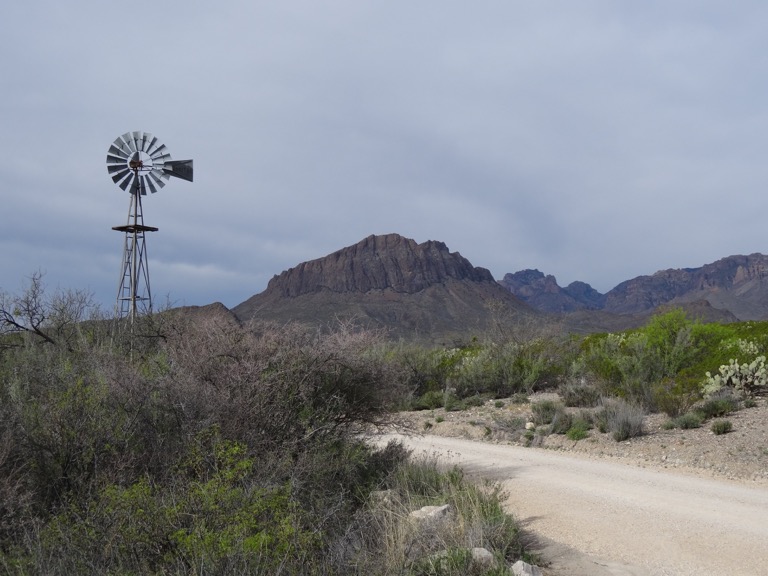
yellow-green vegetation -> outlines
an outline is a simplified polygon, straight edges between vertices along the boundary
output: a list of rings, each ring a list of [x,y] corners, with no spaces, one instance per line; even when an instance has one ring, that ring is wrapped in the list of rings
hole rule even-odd
[[[729,324],[702,323],[692,319],[679,309],[651,317],[644,327],[623,332],[582,336],[526,331],[520,334],[505,334],[473,339],[468,346],[428,350],[399,343],[393,353],[407,367],[405,384],[411,395],[400,400],[400,406],[413,409],[432,409],[461,410],[470,409],[481,401],[509,398],[511,403],[537,392],[557,392],[566,408],[593,408],[596,428],[610,431],[618,441],[642,433],[642,416],[652,412],[667,413],[671,426],[700,426],[702,422],[719,415],[707,413],[709,399],[717,403],[731,395],[734,408],[753,405],[752,396],[765,392],[768,385],[765,358],[768,353],[768,322],[745,322]],[[573,424],[562,406],[557,413],[533,415],[541,433],[567,433]],[[587,433],[581,424],[570,435],[581,438]],[[534,411],[542,410],[545,406],[533,406]]]

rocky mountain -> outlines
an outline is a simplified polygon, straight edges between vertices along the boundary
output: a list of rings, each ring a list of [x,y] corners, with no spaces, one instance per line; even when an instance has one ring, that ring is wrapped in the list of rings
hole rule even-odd
[[[574,283],[565,288],[559,288],[555,279],[536,270],[526,270],[512,274],[506,274],[501,284],[533,307],[545,312],[567,312],[595,310],[622,315],[646,315],[661,307],[680,306],[707,321],[760,320],[768,319],[768,256],[756,253],[746,256],[740,255],[730,256],[697,268],[669,269],[625,281],[603,295],[582,283]]]
[[[578,310],[598,310],[603,308],[605,297],[589,285],[583,282],[573,282],[563,289],[558,285],[554,276],[544,274],[538,270],[527,269],[513,274],[507,273],[499,283],[520,298],[535,308],[544,311],[556,313],[571,312]]]
[[[415,337],[435,341],[449,341],[486,331],[502,317],[539,314],[499,284],[487,269],[475,267],[457,252],[450,252],[444,242],[428,241],[420,244],[396,234],[372,235],[355,244],[318,259],[302,263],[272,278],[265,291],[250,298],[232,309],[236,316],[243,321],[255,318],[284,322],[291,320],[329,326],[340,319],[354,319],[369,326],[386,328],[395,336]]]

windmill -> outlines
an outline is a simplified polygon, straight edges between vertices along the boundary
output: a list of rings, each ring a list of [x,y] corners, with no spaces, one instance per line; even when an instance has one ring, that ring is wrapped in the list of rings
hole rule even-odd
[[[157,138],[146,132],[135,131],[125,133],[114,141],[107,154],[107,170],[112,179],[121,189],[130,193],[130,200],[127,224],[111,228],[125,234],[120,280],[116,304],[116,314],[118,318],[129,317],[132,323],[138,312],[151,312],[152,306],[145,238],[145,233],[154,232],[159,228],[145,225],[142,208],[142,196],[157,192],[172,176],[189,182],[193,182],[193,160],[172,161],[165,145],[160,143]]]

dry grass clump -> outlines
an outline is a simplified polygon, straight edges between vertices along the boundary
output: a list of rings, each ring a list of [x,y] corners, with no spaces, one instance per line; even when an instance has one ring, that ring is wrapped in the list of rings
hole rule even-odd
[[[359,573],[380,575],[393,574],[457,574],[509,574],[507,565],[524,555],[518,524],[502,507],[503,494],[495,484],[476,485],[466,480],[460,468],[442,469],[436,460],[426,457],[419,460],[404,462],[385,483],[385,490],[374,494],[365,512],[359,515],[355,530],[347,535],[343,548],[343,554]],[[472,564],[471,548],[485,548],[493,554],[497,565],[491,572],[488,567],[482,569]],[[425,506],[439,506],[448,505],[446,515],[428,520],[416,520],[411,513]]]
[[[640,407],[620,399],[603,399],[601,402],[601,407],[595,415],[595,419],[599,430],[602,432],[610,432],[617,442],[626,440],[630,438],[642,435],[644,433],[643,422],[645,413]]]

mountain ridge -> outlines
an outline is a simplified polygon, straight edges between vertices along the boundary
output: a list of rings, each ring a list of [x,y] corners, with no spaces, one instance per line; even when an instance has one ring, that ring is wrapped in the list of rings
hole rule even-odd
[[[261,319],[281,322],[297,321],[326,327],[340,320],[352,319],[368,327],[384,328],[394,336],[447,342],[489,330],[498,319],[500,309],[515,315],[534,316],[542,315],[501,286],[487,269],[474,266],[458,252],[451,252],[443,242],[430,240],[420,244],[397,234],[369,235],[359,242],[320,258],[301,263],[273,277],[264,291],[253,296],[231,310],[240,320]]]
[[[748,255],[732,255],[699,267],[660,270],[651,275],[642,275],[622,282],[605,294],[601,294],[586,283],[572,283],[563,288],[558,285],[554,276],[547,275],[537,270],[527,270],[506,274],[500,283],[511,292],[538,310],[555,313],[596,310],[618,314],[645,314],[662,306],[678,305],[684,307],[700,302],[707,302],[713,310],[726,310],[739,320],[768,320],[768,256],[758,253]]]
[[[432,240],[420,243],[396,234],[370,235],[356,243],[319,258],[301,263],[274,276],[264,291],[235,306],[231,311],[240,322],[256,319],[281,322],[297,321],[323,328],[345,320],[352,320],[367,327],[386,329],[392,337],[447,342],[455,342],[499,328],[535,324],[541,326],[556,324],[561,330],[572,332],[616,331],[641,326],[654,312],[681,307],[693,317],[705,321],[768,320],[768,256],[757,253],[746,256],[730,256],[697,268],[669,269],[625,281],[603,295],[585,282],[577,281],[560,288],[555,277],[532,269],[507,274],[498,282],[486,268],[474,266],[458,252],[451,252],[443,242]]]

